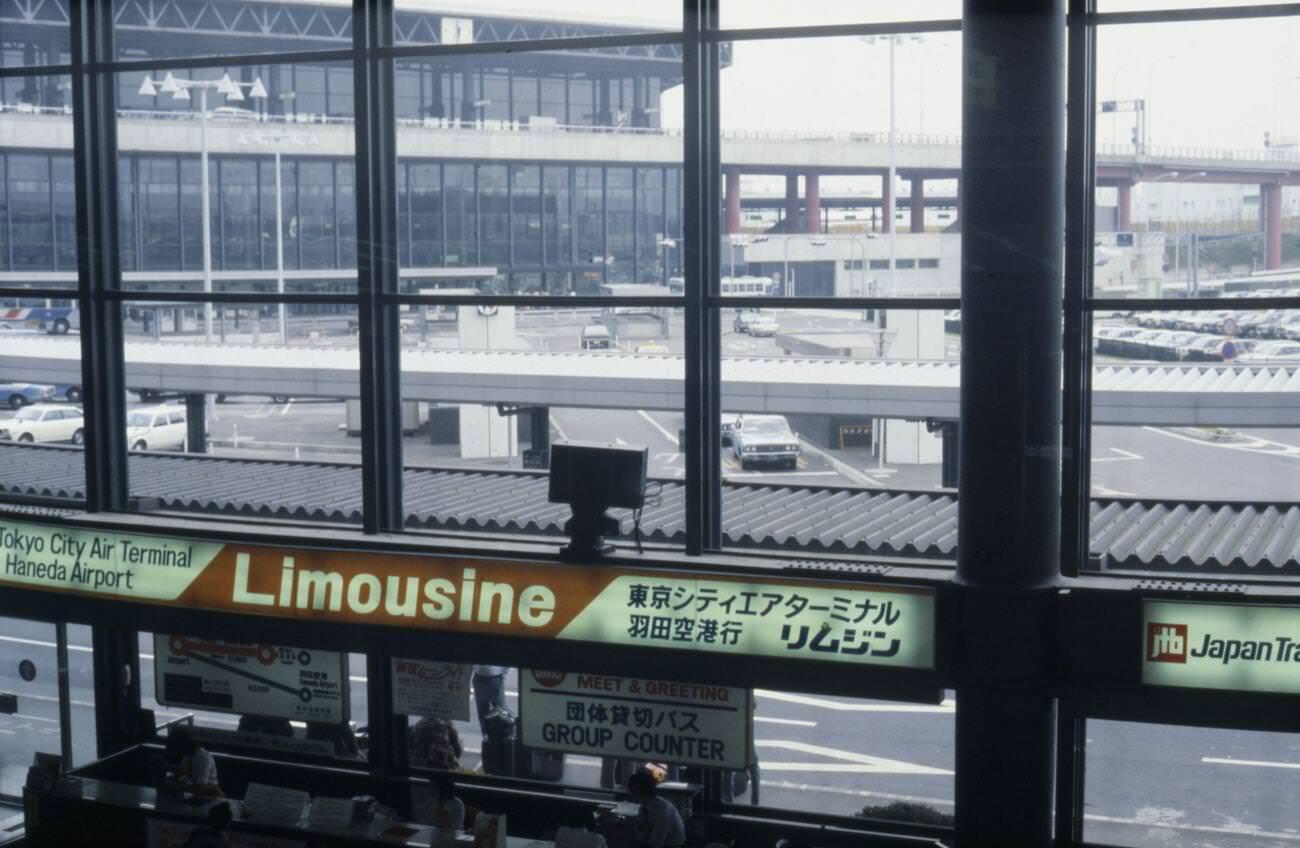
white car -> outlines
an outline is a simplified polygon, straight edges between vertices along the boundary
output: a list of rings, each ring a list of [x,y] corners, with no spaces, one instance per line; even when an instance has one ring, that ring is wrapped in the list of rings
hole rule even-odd
[[[1235,361],[1241,364],[1291,364],[1300,363],[1300,342],[1283,341],[1279,340],[1262,342],[1253,350],[1237,357]]]
[[[775,319],[767,315],[759,313],[749,320],[747,324],[747,331],[751,336],[758,337],[770,337],[775,335],[779,330],[779,324]]]
[[[45,404],[36,404],[19,409],[12,418],[0,422],[0,439],[22,442],[71,442],[78,445],[84,443],[84,420],[82,410],[73,406]]]
[[[155,450],[185,450],[187,438],[187,425],[185,408],[177,406],[157,406],[137,408],[129,411],[127,417],[127,443],[129,448],[134,451]]]

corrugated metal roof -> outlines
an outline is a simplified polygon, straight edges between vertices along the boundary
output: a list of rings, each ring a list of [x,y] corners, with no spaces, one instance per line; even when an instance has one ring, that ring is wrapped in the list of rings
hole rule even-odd
[[[923,492],[727,483],[722,494],[724,537],[727,546],[808,552],[954,559],[957,545],[957,499],[951,490]],[[1300,504],[1191,503],[1125,499],[1097,499],[1092,504],[1091,548],[1109,568],[1156,569],[1190,572],[1300,574]],[[192,455],[132,454],[128,462],[133,496],[155,499],[162,509],[312,521],[361,523],[361,478],[358,466],[240,460]],[[408,527],[431,529],[560,534],[569,508],[547,502],[547,477],[540,472],[408,467],[404,473],[404,497]],[[7,445],[0,447],[0,493],[79,499],[85,486],[81,452],[71,448]],[[646,539],[681,543],[685,533],[685,488],[680,481],[663,481],[643,512],[642,529]],[[625,536],[633,530],[629,514],[621,512]]]

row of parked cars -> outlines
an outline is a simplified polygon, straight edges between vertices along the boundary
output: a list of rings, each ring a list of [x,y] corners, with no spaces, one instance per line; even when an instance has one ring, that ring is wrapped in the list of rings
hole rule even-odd
[[[0,440],[27,443],[68,443],[81,446],[85,439],[85,423],[83,410],[75,405],[50,403],[32,403],[19,409],[9,418],[0,420]],[[186,411],[184,405],[161,405],[131,409],[127,415],[127,444],[130,450],[185,450],[187,438]]]
[[[1184,330],[1148,329],[1133,325],[1103,325],[1094,329],[1093,340],[1096,353],[1131,359],[1149,359],[1158,361],[1221,362],[1235,362],[1245,364],[1300,364],[1300,341],[1271,339],[1263,340]]]
[[[1246,311],[1223,309],[1167,312],[1143,312],[1134,315],[1134,321],[1139,327],[1222,334],[1226,336],[1265,339],[1300,341],[1300,309],[1275,309],[1260,311]]]

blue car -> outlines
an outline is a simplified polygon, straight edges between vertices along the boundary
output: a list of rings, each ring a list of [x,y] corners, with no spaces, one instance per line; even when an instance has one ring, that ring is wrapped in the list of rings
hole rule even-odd
[[[72,403],[79,403],[82,398],[82,391],[80,385],[70,384],[56,384],[54,387],[54,398]]]
[[[0,403],[6,403],[11,409],[17,409],[29,404],[49,401],[55,399],[55,387],[50,385],[23,383],[0,383]]]

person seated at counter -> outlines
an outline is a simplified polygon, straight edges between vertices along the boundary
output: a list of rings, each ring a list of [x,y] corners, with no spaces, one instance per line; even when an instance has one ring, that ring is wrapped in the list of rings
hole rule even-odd
[[[183,725],[172,725],[169,729],[163,755],[151,763],[154,780],[160,791],[189,792],[201,797],[218,798],[225,797],[220,787],[216,764],[212,755],[195,740],[189,728]]]
[[[195,828],[181,848],[224,848],[230,844],[226,837],[226,832],[233,819],[233,814],[230,804],[226,802],[215,803],[207,812],[207,826]]]
[[[641,769],[628,778],[627,789],[629,798],[640,806],[635,830],[637,848],[682,848],[686,840],[684,823],[675,806],[667,799],[659,795],[657,783],[650,770]]]
[[[466,812],[465,804],[456,794],[455,783],[449,775],[442,774],[434,776],[431,782],[432,790],[432,807],[433,845],[438,846],[455,844],[458,833],[464,828]]]
[[[452,771],[461,768],[459,759],[463,754],[463,748],[457,732],[453,724],[445,718],[424,717],[420,719],[412,729],[409,738],[408,760],[411,766],[431,768]]]

